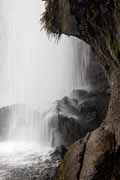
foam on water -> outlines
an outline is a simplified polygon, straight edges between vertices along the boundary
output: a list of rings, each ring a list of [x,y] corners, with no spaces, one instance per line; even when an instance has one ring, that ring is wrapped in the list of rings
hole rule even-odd
[[[44,161],[45,159],[49,158],[49,153],[53,150],[51,149],[53,148],[34,143],[18,142],[13,141],[10,141],[6,142],[1,142],[0,145],[0,165],[10,164],[8,165],[11,166],[21,166],[21,165],[38,163],[38,156],[40,159],[40,161]]]

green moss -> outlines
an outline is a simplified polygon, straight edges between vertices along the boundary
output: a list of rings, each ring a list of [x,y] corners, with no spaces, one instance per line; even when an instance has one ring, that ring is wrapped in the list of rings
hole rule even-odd
[[[91,20],[96,18],[96,8],[94,4],[90,4],[92,5],[88,7],[87,12],[87,19],[90,19]]]
[[[114,40],[111,45],[111,48],[113,53],[118,60],[120,57],[120,44],[115,40]]]
[[[63,162],[62,160],[59,168],[58,173],[56,180],[64,180],[69,179],[70,173],[72,173],[71,170],[71,165],[72,161],[71,163],[72,156],[74,153],[75,148],[76,150],[76,144],[74,144],[70,146],[69,150],[65,156]]]
[[[110,33],[105,36],[106,38],[106,40],[110,46],[112,53],[116,58],[116,59],[120,59],[120,42],[116,39],[114,38],[116,37],[112,37]]]
[[[93,165],[95,168],[96,164],[96,160],[93,160]]]

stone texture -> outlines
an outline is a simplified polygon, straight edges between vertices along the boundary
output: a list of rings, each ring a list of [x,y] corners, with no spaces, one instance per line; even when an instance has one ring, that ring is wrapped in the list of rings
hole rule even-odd
[[[77,37],[88,43],[91,47],[96,58],[97,62],[104,66],[108,79],[109,77],[111,88],[111,98],[109,106],[107,115],[102,126],[91,134],[90,138],[86,144],[86,150],[83,156],[82,168],[79,173],[79,180],[120,180],[120,158],[119,160],[120,153],[120,91],[120,29],[120,0],[68,0],[64,0],[60,1],[52,0],[51,1],[47,0],[45,12],[42,19],[45,25],[46,30],[50,33],[54,33],[59,38],[61,34],[72,35]],[[70,180],[65,176],[62,178],[65,180]],[[56,9],[53,9],[55,3],[57,4]],[[53,24],[55,18],[56,20],[56,26]],[[71,162],[71,167],[71,171],[73,168],[73,164]],[[68,16],[71,21],[66,21]],[[73,32],[73,30],[71,27],[76,27]],[[52,15],[47,17],[46,19],[46,15]],[[47,28],[47,24],[49,24],[49,28]],[[59,22],[61,18],[62,23]],[[74,177],[72,180],[76,180]],[[53,27],[55,28],[53,32]],[[67,167],[65,165],[64,169]],[[54,13],[57,11],[57,14]],[[74,167],[76,167],[75,163]],[[58,178],[59,180],[60,174]]]
[[[43,118],[49,122],[49,126],[50,130],[52,133],[52,138],[51,136],[52,141],[52,145],[55,146],[63,145],[68,146],[70,145],[80,138],[85,136],[87,132],[89,132],[99,127],[106,114],[107,109],[109,100],[109,94],[105,93],[100,93],[92,91],[88,92],[84,90],[75,90],[71,93],[71,97],[66,97],[61,100],[57,101],[51,109],[45,114]]]

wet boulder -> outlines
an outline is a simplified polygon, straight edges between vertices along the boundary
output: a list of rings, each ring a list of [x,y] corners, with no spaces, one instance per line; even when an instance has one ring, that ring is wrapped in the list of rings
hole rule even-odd
[[[70,145],[80,138],[85,136],[87,132],[89,132],[99,127],[105,116],[107,109],[110,95],[106,92],[102,93],[94,92],[96,91],[91,91],[79,90],[77,89],[72,92],[70,97],[65,97],[62,99],[58,101],[56,101],[52,108],[45,114],[44,119],[44,120],[48,119],[50,137],[52,146],[56,147],[61,145],[68,146]]]
[[[54,151],[50,154],[50,157],[54,160],[62,160],[67,152],[68,150],[65,146],[61,145],[61,146],[56,147]]]

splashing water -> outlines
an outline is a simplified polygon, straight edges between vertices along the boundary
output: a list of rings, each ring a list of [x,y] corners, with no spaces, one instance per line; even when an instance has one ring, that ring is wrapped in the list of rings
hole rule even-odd
[[[87,72],[89,65],[89,61],[90,49],[88,45],[81,41],[75,38],[68,38],[63,35],[58,45],[54,41],[50,42],[47,37],[45,32],[40,32],[40,26],[39,22],[40,12],[40,8],[42,14],[43,8],[39,0],[0,0],[0,15],[1,27],[0,56],[0,64],[4,59],[4,64],[3,69],[0,73],[2,91],[0,95],[1,102],[0,106],[19,103],[27,104],[31,104],[32,106],[39,107],[40,113],[33,112],[25,107],[19,107],[18,109],[13,107],[9,114],[9,126],[6,141],[0,143],[0,164],[18,165],[26,163],[27,164],[35,162],[35,160],[31,159],[35,154],[44,157],[51,150],[50,143],[49,120],[43,120],[41,114],[44,110],[48,108],[51,103],[69,94],[74,89],[89,89],[89,83],[87,79]],[[0,170],[0,178],[2,176]]]

